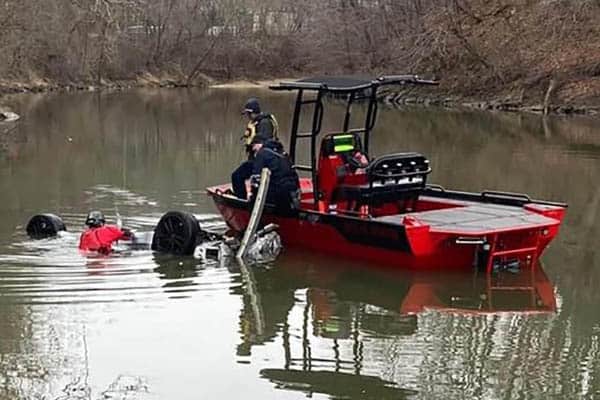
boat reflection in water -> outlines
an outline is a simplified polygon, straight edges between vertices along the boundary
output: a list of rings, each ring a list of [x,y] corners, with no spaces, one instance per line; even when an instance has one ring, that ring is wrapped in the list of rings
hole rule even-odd
[[[409,397],[418,392],[418,386],[407,384],[388,371],[410,367],[389,353],[390,342],[405,342],[404,349],[413,346],[408,343],[424,332],[430,336],[430,326],[420,327],[421,316],[430,313],[441,313],[455,319],[499,318],[504,315],[525,317],[530,314],[554,314],[556,310],[554,288],[540,265],[516,271],[502,271],[490,274],[476,272],[440,274],[392,270],[376,266],[352,265],[332,259],[324,262],[323,257],[313,263],[304,254],[287,252],[273,268],[240,268],[244,283],[241,287],[244,304],[240,320],[241,338],[237,353],[240,358],[251,357],[253,346],[282,342],[283,351],[282,364],[261,369],[260,374],[281,389],[327,394],[335,398],[393,399]]]

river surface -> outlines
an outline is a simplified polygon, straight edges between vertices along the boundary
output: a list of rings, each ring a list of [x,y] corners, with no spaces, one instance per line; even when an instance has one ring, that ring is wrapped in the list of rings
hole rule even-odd
[[[537,116],[434,109],[398,109],[382,107],[371,145],[372,154],[411,150],[429,155],[433,169],[430,181],[451,188],[474,191],[492,189],[527,193],[536,198],[566,202],[570,205],[559,235],[544,254],[540,267],[516,273],[504,272],[488,277],[473,272],[417,274],[285,249],[276,262],[246,267],[230,262],[202,264],[192,258],[161,257],[145,250],[123,252],[109,257],[84,257],[75,248],[88,210],[102,209],[113,222],[117,211],[127,225],[139,231],[151,230],[161,214],[171,209],[193,211],[205,226],[223,227],[214,207],[203,191],[206,186],[228,181],[231,171],[243,158],[239,139],[245,123],[238,112],[248,95],[259,94],[266,108],[277,115],[285,142],[292,108],[290,95],[223,89],[218,90],[143,90],[120,93],[87,93],[20,96],[13,100],[14,109],[24,117],[16,128],[4,132],[0,144],[0,399],[304,399],[600,399],[600,120],[584,118],[542,118]],[[29,217],[42,211],[62,215],[69,232],[56,239],[29,241],[23,230]],[[339,130],[341,108],[334,103],[323,128]]]

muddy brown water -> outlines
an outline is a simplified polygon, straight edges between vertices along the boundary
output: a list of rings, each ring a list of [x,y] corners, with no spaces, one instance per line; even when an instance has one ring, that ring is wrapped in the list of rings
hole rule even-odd
[[[0,399],[150,398],[157,399],[239,398],[424,399],[533,399],[600,398],[600,120],[584,118],[558,118],[436,109],[382,109],[372,141],[372,153],[412,150],[429,155],[433,168],[431,181],[455,189],[478,191],[490,189],[529,193],[532,197],[567,202],[570,206],[559,236],[545,253],[539,270],[497,274],[489,279],[474,272],[450,275],[441,273],[417,274],[288,250],[271,264],[244,268],[234,263],[202,264],[191,258],[160,257],[148,251],[123,252],[109,257],[84,257],[75,249],[85,215],[89,209],[103,209],[111,220],[118,211],[127,225],[140,231],[151,229],[163,212],[173,209],[195,212],[206,226],[223,226],[210,200],[202,193],[205,186],[225,182],[243,156],[239,140],[244,123],[238,111],[248,95],[259,94],[266,108],[277,114],[285,142],[293,106],[289,94],[224,89],[203,91],[167,90],[22,96],[12,100],[15,110],[24,117],[0,142]],[[42,211],[60,214],[70,231],[58,239],[30,241],[23,232],[29,216]],[[336,129],[341,109],[335,102],[324,128]]]

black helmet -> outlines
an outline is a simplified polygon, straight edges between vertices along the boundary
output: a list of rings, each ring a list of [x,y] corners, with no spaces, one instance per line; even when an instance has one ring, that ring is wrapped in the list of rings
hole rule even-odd
[[[88,215],[86,219],[85,224],[90,227],[97,227],[101,226],[105,223],[105,219],[103,214],[99,211],[91,211]]]
[[[250,113],[254,113],[259,114],[261,111],[259,102],[257,98],[250,98],[246,103],[242,112],[242,114]]]

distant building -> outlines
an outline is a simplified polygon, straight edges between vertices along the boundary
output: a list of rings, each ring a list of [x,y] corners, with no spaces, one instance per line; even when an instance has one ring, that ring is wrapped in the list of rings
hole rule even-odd
[[[278,10],[276,11],[269,11],[265,13],[254,13],[253,18],[252,32],[255,33],[263,30],[270,35],[280,35],[290,31],[293,26],[296,17],[295,13]]]
[[[234,25],[216,25],[208,28],[207,33],[208,36],[211,36],[216,37],[221,35],[225,33],[229,34],[233,36],[237,36],[239,32],[239,27]]]

